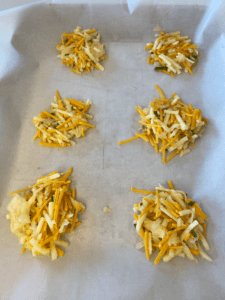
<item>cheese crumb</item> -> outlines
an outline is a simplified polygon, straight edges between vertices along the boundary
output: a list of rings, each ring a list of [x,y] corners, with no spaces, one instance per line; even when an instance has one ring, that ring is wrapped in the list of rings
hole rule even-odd
[[[161,31],[162,29],[160,25],[159,24],[152,30],[155,31]]]
[[[104,213],[110,212],[112,210],[110,208],[106,207],[104,207],[103,210]]]

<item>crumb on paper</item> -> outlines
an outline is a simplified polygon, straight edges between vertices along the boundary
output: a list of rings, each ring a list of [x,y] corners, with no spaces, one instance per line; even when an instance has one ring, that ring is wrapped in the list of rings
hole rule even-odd
[[[158,25],[152,30],[155,31],[162,31],[163,30],[160,25]]]
[[[168,182],[169,188],[165,188],[161,185],[155,188],[155,191],[138,190],[132,187],[131,190],[135,192],[145,194],[142,200],[138,204],[134,204],[133,210],[134,212],[134,222],[137,233],[142,237],[142,240],[135,245],[137,249],[145,248],[146,257],[149,259],[154,251],[159,251],[154,263],[156,266],[162,258],[165,263],[177,256],[186,257],[190,260],[198,263],[197,257],[201,256],[208,261],[212,261],[212,259],[203,251],[202,246],[208,251],[210,247],[206,239],[206,233],[207,225],[206,221],[207,217],[197,203],[190,198],[188,198],[184,192],[174,188],[173,183],[170,181]]]
[[[104,207],[103,210],[104,213],[110,212],[112,210],[110,208],[106,207]]]

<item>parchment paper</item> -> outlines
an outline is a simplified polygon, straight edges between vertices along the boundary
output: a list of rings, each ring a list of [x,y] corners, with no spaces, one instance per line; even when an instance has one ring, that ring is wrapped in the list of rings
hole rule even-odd
[[[225,242],[224,217],[225,133],[224,116],[225,72],[224,1],[213,1],[208,7],[203,5],[174,5],[169,1],[167,6],[157,1],[147,2],[139,1],[131,7],[131,3],[110,1],[106,4],[87,1],[75,4],[60,4],[58,0],[50,3],[43,2],[26,6],[0,13],[0,57],[0,148],[1,154],[0,177],[1,203],[0,222],[1,273],[0,280],[0,299],[116,299],[224,299],[224,252]],[[141,195],[131,192],[130,186],[142,189],[153,189],[159,183],[166,185],[168,180],[172,180],[176,188],[183,190],[199,203],[209,217],[207,238],[211,247],[209,254],[213,260],[212,264],[201,259],[198,265],[179,257],[167,264],[159,263],[156,268],[153,263],[154,257],[147,261],[144,253],[135,249],[135,244],[140,240],[133,225],[133,204],[141,200]],[[66,238],[71,242],[63,258],[53,261],[48,257],[33,258],[30,252],[20,253],[21,248],[16,237],[10,232],[9,221],[5,219],[7,205],[10,200],[9,192],[34,184],[37,178],[56,170],[64,172],[71,166],[73,167],[72,186],[76,188],[77,199],[85,204],[88,209],[81,215],[82,225]],[[154,84],[159,85],[168,97],[175,92],[185,101],[200,109],[209,122],[204,135],[189,154],[181,158],[177,157],[166,165],[162,164],[160,155],[156,153],[149,143],[139,140],[120,146],[116,145],[119,141],[132,137],[138,129],[139,118],[134,106],[146,107],[157,94]],[[39,147],[38,142],[31,143],[31,138],[36,133],[31,118],[49,107],[57,88],[63,97],[94,101],[90,113],[94,115],[93,123],[97,129],[90,129],[85,138],[78,140],[75,146],[61,149]],[[184,73],[174,79],[165,74],[154,72],[153,67],[147,64],[147,53],[143,49],[146,43],[154,40],[153,28],[158,24],[167,32],[180,30],[183,35],[188,35],[199,47],[200,57],[193,76]],[[96,70],[89,74],[76,75],[62,65],[55,49],[62,33],[72,31],[77,25],[86,28],[96,28],[101,34],[108,58],[104,63],[105,72]],[[112,211],[106,214],[102,212],[104,206],[110,207]]]

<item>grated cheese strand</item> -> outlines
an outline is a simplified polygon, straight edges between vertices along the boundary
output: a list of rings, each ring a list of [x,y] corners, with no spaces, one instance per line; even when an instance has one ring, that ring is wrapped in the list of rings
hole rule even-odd
[[[135,136],[135,137],[119,142],[118,141],[118,145],[122,145],[123,144],[134,140],[140,137],[138,136]]]
[[[145,250],[147,259],[150,259],[149,244],[149,234],[147,230],[146,229],[144,238]]]
[[[156,258],[154,262],[155,265],[157,265],[167,250],[168,248],[168,243],[166,242],[162,248],[160,252]]]
[[[157,192],[151,191],[149,191],[136,189],[132,187],[131,186],[131,191],[138,192],[136,193],[150,194],[154,194]]]
[[[168,184],[170,189],[174,189],[174,187],[172,181],[168,181]]]

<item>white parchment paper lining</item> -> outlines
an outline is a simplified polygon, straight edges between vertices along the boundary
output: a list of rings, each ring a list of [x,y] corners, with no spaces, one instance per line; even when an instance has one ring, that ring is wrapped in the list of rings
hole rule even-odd
[[[0,13],[1,36],[0,41],[0,139],[1,157],[0,180],[1,197],[0,228],[1,266],[0,289],[1,299],[185,299],[222,299],[224,294],[224,226],[225,133],[224,116],[225,48],[224,25],[225,1],[214,0],[207,6],[184,3],[180,5],[169,0],[166,6],[162,1],[119,1],[70,3],[61,1],[41,2]],[[152,189],[159,183],[166,186],[167,180],[172,180],[177,188],[183,190],[200,203],[209,217],[207,235],[211,248],[212,264],[202,260],[197,265],[180,257],[167,264],[161,263],[155,268],[152,258],[148,263],[144,254],[134,248],[139,239],[132,224],[133,217],[132,207],[142,196],[129,191],[131,186],[143,189]],[[10,233],[9,221],[5,219],[6,206],[10,199],[9,192],[35,183],[36,178],[56,170],[65,172],[71,165],[73,169],[72,181],[77,193],[77,199],[85,203],[87,210],[82,216],[82,225],[68,237],[70,244],[64,257],[52,262],[50,258],[40,257],[34,259],[30,253],[21,254],[17,238]],[[186,102],[202,109],[203,115],[210,121],[203,136],[189,154],[181,159],[175,158],[167,165],[161,164],[161,158],[145,141],[137,140],[119,147],[118,141],[132,137],[138,128],[138,115],[135,110],[136,105],[147,106],[157,94],[153,84],[158,84],[168,96],[175,92]],[[31,117],[50,107],[56,88],[63,97],[92,100],[93,104],[90,113],[94,115],[93,123],[97,129],[90,129],[86,137],[79,140],[74,147],[63,149],[44,148],[30,141],[35,131]],[[199,63],[194,70],[195,75],[183,74],[174,79],[164,74],[154,72],[152,66],[147,65],[147,54],[143,49],[146,43],[154,40],[153,28],[158,24],[167,32],[179,30],[198,44],[200,53]],[[77,76],[60,63],[55,47],[59,43],[61,33],[72,31],[77,25],[87,28],[96,28],[102,35],[102,40],[105,44],[108,60],[103,62],[105,70]],[[106,215],[102,211],[104,206],[110,207],[112,211]]]

